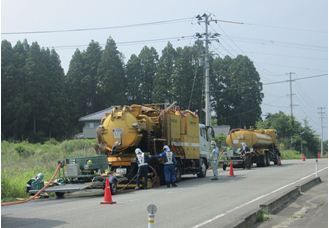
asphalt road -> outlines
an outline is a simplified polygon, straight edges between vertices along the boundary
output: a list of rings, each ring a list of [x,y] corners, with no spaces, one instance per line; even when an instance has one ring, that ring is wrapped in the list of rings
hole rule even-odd
[[[305,162],[298,160],[283,161],[283,165],[279,167],[273,166],[248,170],[236,169],[234,177],[228,176],[228,171],[221,171],[219,181],[210,181],[211,171],[210,169],[206,178],[187,177],[174,188],[167,189],[164,185],[160,188],[124,193],[113,196],[114,205],[101,205],[102,196],[92,197],[72,197],[60,200],[52,199],[35,201],[20,205],[1,207],[1,223],[3,227],[88,227],[147,227],[147,216],[146,207],[151,203],[157,205],[158,209],[156,214],[154,227],[194,227],[227,227],[252,210],[258,208],[259,204],[263,203],[285,191],[312,177],[315,170],[315,160],[310,159]],[[320,176],[328,171],[328,159],[321,159],[319,163]]]

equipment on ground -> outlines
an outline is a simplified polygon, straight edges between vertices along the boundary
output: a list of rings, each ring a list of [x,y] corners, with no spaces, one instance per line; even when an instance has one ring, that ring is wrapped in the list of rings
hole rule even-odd
[[[116,177],[108,173],[107,171],[109,168],[107,158],[105,155],[97,155],[99,156],[73,158],[67,159],[63,161],[60,161],[61,165],[62,172],[63,173],[59,172],[60,176],[54,182],[51,186],[45,189],[46,193],[54,192],[58,198],[62,198],[65,193],[69,193],[86,190],[97,189],[104,189],[106,179],[108,179],[110,184],[110,188],[113,195],[117,193],[117,186],[120,180]],[[43,179],[40,185],[39,182],[33,181],[31,182],[30,187],[26,189],[30,194],[34,194],[43,187]]]
[[[181,175],[186,174],[196,174],[200,177],[205,177],[208,166],[208,162],[210,147],[210,135],[209,128],[199,123],[199,119],[196,114],[188,110],[181,111],[174,103],[168,107],[164,107],[161,105],[142,105],[118,106],[113,108],[111,112],[106,114],[97,130],[98,146],[97,152],[108,155],[108,161],[112,170],[118,175],[126,177],[130,180],[136,176],[137,168],[134,150],[139,147],[143,152],[151,157],[148,163],[153,172],[153,177],[152,183],[159,182],[153,178],[160,178],[162,184],[164,179],[162,165],[157,159],[152,159],[152,155],[156,155],[162,151],[164,145],[168,145],[175,154],[177,161],[176,171],[177,181],[181,180]]]
[[[226,161],[223,161],[223,169],[225,170],[228,165],[228,160],[232,160],[234,167],[240,167],[250,169],[255,162],[259,168],[260,167],[269,166],[271,161],[276,165],[281,165],[281,156],[279,151],[276,145],[276,129],[263,129],[255,130],[237,129],[233,129],[227,136],[226,140],[226,144],[232,148],[232,150],[225,152],[224,155],[226,157]],[[246,151],[243,147],[248,148]]]
[[[29,195],[34,195],[34,193],[31,193],[30,190],[35,190],[36,192],[43,188],[44,186],[44,175],[42,173],[38,173],[34,178],[32,178],[27,182],[26,187],[26,192],[29,193],[31,194]],[[48,197],[48,195],[47,194],[43,194],[40,196],[44,197]]]

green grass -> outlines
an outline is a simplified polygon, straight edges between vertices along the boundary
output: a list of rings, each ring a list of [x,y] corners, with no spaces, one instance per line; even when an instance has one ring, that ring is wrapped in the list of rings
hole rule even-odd
[[[257,222],[264,222],[270,219],[271,218],[269,213],[262,209],[263,210],[260,210],[257,214]]]
[[[37,173],[42,172],[45,176],[45,181],[49,180],[55,170],[58,161],[67,158],[90,156],[96,155],[94,148],[95,140],[85,140],[79,139],[77,140],[67,140],[62,142],[58,142],[54,140],[50,140],[43,144],[32,144],[27,142],[13,143],[2,141],[1,146],[1,195],[2,201],[8,201],[17,198],[24,198],[28,196],[25,192],[26,183],[30,178],[35,177]]]
[[[281,158],[282,160],[295,159],[301,159],[301,155],[300,152],[293,150],[284,150],[282,151],[281,152]]]

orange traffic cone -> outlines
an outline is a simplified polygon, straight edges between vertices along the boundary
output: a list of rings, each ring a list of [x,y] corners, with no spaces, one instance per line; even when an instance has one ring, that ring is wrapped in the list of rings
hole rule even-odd
[[[104,193],[104,201],[100,203],[103,204],[113,204],[116,203],[112,201],[112,196],[109,183],[109,178],[106,178]]]
[[[306,159],[304,153],[302,153],[302,161],[306,161]]]
[[[232,161],[230,161],[230,165],[229,176],[234,176],[233,165]]]

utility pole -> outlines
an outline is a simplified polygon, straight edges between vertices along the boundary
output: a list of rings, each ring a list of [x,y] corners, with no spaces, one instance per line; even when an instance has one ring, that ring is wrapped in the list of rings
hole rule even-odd
[[[294,126],[293,109],[294,103],[293,105],[293,100],[292,96],[296,94],[293,94],[292,91],[292,82],[295,80],[292,80],[292,74],[296,74],[293,72],[290,72],[286,74],[289,74],[290,91],[290,108],[291,122],[292,129]],[[292,136],[292,134],[290,139],[291,143],[290,147],[292,147],[293,141]]]
[[[319,115],[320,113],[321,125],[321,157],[323,157],[323,122],[325,111],[325,107],[319,107],[318,109],[320,110]]]
[[[205,46],[204,64],[205,84],[205,125],[210,127],[211,123],[211,117],[210,96],[209,75],[209,46],[210,40],[215,38],[220,35],[218,33],[212,34],[208,32],[208,27],[211,22],[213,22],[217,23],[217,20],[213,19],[210,14],[205,13],[201,16],[199,15],[198,14],[196,18],[198,19],[198,24],[203,23],[205,23],[205,33],[203,34],[198,33],[197,32],[196,37],[200,38],[204,38]]]
[[[292,80],[292,74],[296,74],[293,72],[290,72],[286,74],[289,74],[290,92],[290,107],[291,119],[293,122],[293,105],[294,107],[293,103],[293,99],[292,96],[296,94],[293,94],[292,91],[292,82],[295,80]]]

